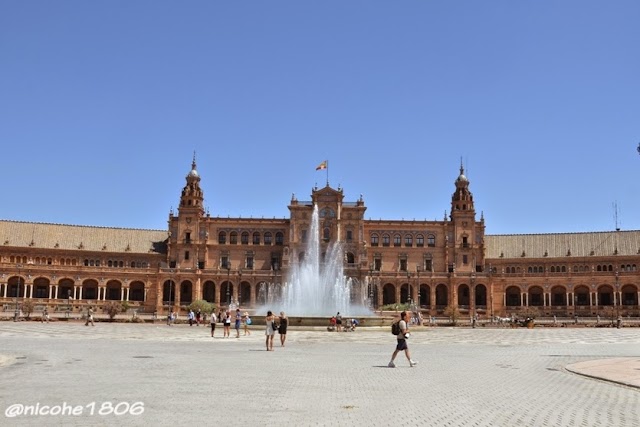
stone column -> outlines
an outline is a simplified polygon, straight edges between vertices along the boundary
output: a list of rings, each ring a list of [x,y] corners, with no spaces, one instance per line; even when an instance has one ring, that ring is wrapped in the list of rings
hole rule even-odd
[[[121,285],[121,301],[124,301],[125,291],[125,289],[123,285]]]
[[[179,313],[180,301],[181,287],[179,282],[176,282],[175,285],[175,295],[174,299],[176,308],[176,312]]]
[[[55,285],[54,298],[54,299],[58,299],[58,292],[59,286],[57,285]]]
[[[473,316],[475,309],[475,286],[471,285],[469,289],[469,306],[470,312]]]
[[[192,297],[192,301],[196,301],[202,299],[204,299],[203,296],[201,280],[200,276],[196,278],[195,285],[194,294]]]
[[[436,309],[436,286],[432,284],[430,287],[430,311],[432,311]],[[432,315],[435,313],[431,313]]]
[[[148,290],[146,286],[144,288],[143,301],[146,302],[147,300],[147,292]]]
[[[127,301],[131,300],[129,298],[130,291],[130,287],[128,285],[125,289],[125,300]]]
[[[79,286],[78,293],[78,299],[81,300],[83,299],[83,290],[82,286]]]
[[[237,301],[239,300],[238,295],[239,297],[239,282],[236,286],[235,283],[233,287],[232,297],[232,301]]]
[[[402,301],[400,301],[401,297],[401,284],[399,287],[396,282],[394,289],[395,293],[395,303],[398,304]]]
[[[250,299],[250,306],[253,307],[255,306],[256,302],[256,284],[254,283],[252,284],[250,284],[250,292],[251,290]]]

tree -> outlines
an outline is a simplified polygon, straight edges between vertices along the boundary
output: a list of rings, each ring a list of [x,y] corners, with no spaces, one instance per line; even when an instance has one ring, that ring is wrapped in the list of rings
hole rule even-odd
[[[103,306],[103,310],[109,315],[110,321],[113,321],[116,315],[121,312],[123,311],[123,306],[121,302],[119,301],[109,301]]]
[[[26,316],[27,320],[28,319],[30,318],[30,314],[33,312],[34,308],[34,304],[32,300],[26,299],[25,299],[22,304],[22,311]]]
[[[457,306],[452,305],[448,305],[444,311],[444,314],[450,318],[453,325],[456,326],[457,322],[460,317],[460,312]]]
[[[210,303],[205,300],[196,300],[191,303],[187,308],[196,312],[199,310],[202,314],[209,314],[215,310],[215,308],[214,304]]]

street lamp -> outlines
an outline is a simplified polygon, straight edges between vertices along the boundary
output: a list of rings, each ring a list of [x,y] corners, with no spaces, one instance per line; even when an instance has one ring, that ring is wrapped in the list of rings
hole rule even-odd
[[[66,318],[68,318],[70,317],[71,305],[70,303],[71,299],[71,291],[69,288],[67,291],[67,299],[68,303],[67,307]]]
[[[16,264],[16,265],[18,272],[18,281],[16,297],[16,304],[14,316],[14,321],[18,321],[20,312],[19,307],[19,298],[21,285],[21,281],[20,270],[23,266],[20,264]]]
[[[231,266],[230,261],[227,257],[226,269],[227,268],[228,275],[226,287],[227,307],[231,306],[230,305],[230,276]]]
[[[419,265],[417,265],[416,268],[417,277],[417,281],[418,293],[417,292],[418,298],[418,307],[421,307],[421,292],[420,275],[421,269]]]
[[[621,297],[619,290],[620,286],[619,281],[619,274],[618,269],[616,269],[615,276],[616,294],[616,298],[613,299],[616,303],[616,315],[618,319],[620,317],[620,313]]]

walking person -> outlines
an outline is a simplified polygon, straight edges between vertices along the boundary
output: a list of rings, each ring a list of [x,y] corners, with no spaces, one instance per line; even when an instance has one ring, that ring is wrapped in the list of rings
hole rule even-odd
[[[275,322],[275,318],[272,312],[269,310],[265,319],[266,327],[265,336],[266,334],[266,347],[267,351],[273,351],[273,339],[277,328]]]
[[[401,312],[401,319],[399,322],[399,332],[397,336],[397,345],[395,350],[387,367],[394,368],[396,367],[394,361],[397,355],[400,351],[404,351],[407,359],[411,367],[415,366],[417,362],[411,359],[411,357],[408,346],[406,340],[410,337],[409,329],[407,324],[407,320],[408,320],[406,311]]]
[[[235,318],[235,322],[236,338],[239,338],[240,336],[240,329],[242,318],[242,316],[239,308],[236,309]]]
[[[288,319],[283,311],[281,311],[280,314],[278,331],[280,335],[281,347],[284,347],[286,339],[287,329],[288,323]]]
[[[244,312],[243,317],[243,321],[244,335],[251,335],[251,333],[248,327],[252,322],[248,312]]]
[[[45,307],[43,311],[43,314],[41,320],[42,323],[46,322],[49,323],[50,319],[48,309],[48,307]]]
[[[87,318],[85,324],[85,326],[88,326],[90,322],[92,326],[95,326],[93,316],[93,310],[90,306],[87,311]]]
[[[193,310],[189,310],[187,317],[188,317],[188,322],[190,326],[193,326],[193,324],[195,320],[195,316]]]
[[[227,311],[224,316],[223,325],[223,335],[226,339],[230,337],[230,328],[231,320],[230,313],[231,312]]]
[[[215,330],[217,319],[215,312],[216,311],[212,311],[211,314],[210,320],[211,332],[211,336],[213,339]]]

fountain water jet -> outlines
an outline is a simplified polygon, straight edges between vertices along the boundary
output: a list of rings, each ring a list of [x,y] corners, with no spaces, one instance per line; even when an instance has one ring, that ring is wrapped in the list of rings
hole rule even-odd
[[[363,315],[368,317],[372,314],[365,287],[358,283],[357,279],[345,277],[343,265],[344,260],[343,247],[339,242],[330,244],[323,261],[320,250],[320,238],[318,206],[314,204],[311,226],[308,235],[308,240],[303,259],[292,262],[288,277],[280,292],[275,292],[274,306],[294,316],[331,316],[339,312],[344,315],[353,316]]]

